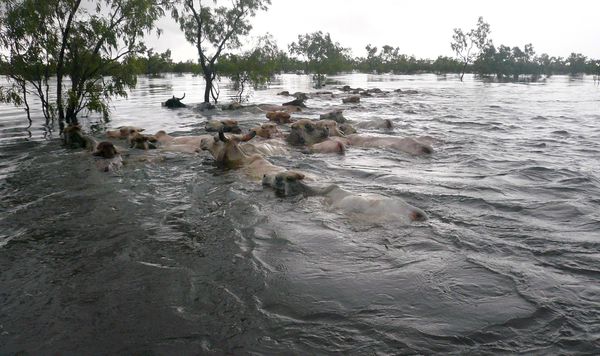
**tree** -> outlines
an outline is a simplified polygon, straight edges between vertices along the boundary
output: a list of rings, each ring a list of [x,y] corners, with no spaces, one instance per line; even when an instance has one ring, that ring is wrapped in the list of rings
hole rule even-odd
[[[162,53],[155,53],[153,49],[148,49],[146,52],[146,57],[142,56],[136,56],[130,59],[132,67],[135,67],[135,74],[146,74],[152,76],[157,76],[164,73],[173,71],[175,65],[171,58],[171,50],[167,50]]]
[[[595,60],[591,59],[587,62],[586,69],[586,73],[593,74],[593,79],[595,84],[600,85],[600,60]]]
[[[167,50],[162,53],[154,53],[153,50],[147,50],[147,65],[145,73],[154,76],[160,75],[159,74],[171,71],[173,64],[171,57],[171,51]]]
[[[512,52],[511,61],[512,59],[512,73],[514,80],[518,79],[520,75],[526,74],[530,74],[534,75],[534,77],[540,74],[539,67],[534,63],[535,57],[535,52],[533,48],[532,44],[525,44],[523,51],[517,46],[513,47]]]
[[[48,4],[39,4],[34,1],[22,1],[8,0],[0,4],[0,62],[3,68],[2,73],[8,79],[8,85],[0,87],[0,101],[14,104],[16,106],[24,106],[29,121],[31,126],[30,108],[28,99],[28,95],[36,95],[40,97],[42,112],[46,120],[47,126],[54,118],[54,107],[49,100],[49,79],[55,71],[56,60],[53,52],[57,45],[57,39],[54,33],[45,30],[45,24],[52,20],[52,11]]]
[[[317,86],[321,86],[326,74],[333,74],[350,68],[350,53],[349,49],[343,47],[337,42],[333,42],[329,33],[323,34],[322,30],[310,34],[298,35],[298,41],[292,43],[288,46],[290,53],[304,57],[306,60],[306,67],[307,71],[314,74],[317,81]]]
[[[189,60],[185,62],[178,62],[173,65],[172,71],[176,73],[182,73],[186,72],[191,73],[200,73],[200,69],[198,64],[190,60]]]
[[[462,81],[468,65],[472,63],[478,56],[482,52],[489,46],[491,45],[491,41],[488,40],[488,36],[490,32],[490,27],[488,23],[484,22],[483,17],[479,17],[476,28],[471,30],[465,34],[461,29],[455,28],[453,36],[453,42],[451,42],[451,48],[456,54],[458,59],[464,64],[460,76],[460,80]]]
[[[583,55],[580,53],[571,53],[569,57],[567,59],[570,74],[573,75],[584,73],[586,69],[586,65],[587,57]]]
[[[146,50],[141,40],[146,33],[154,29],[154,23],[163,13],[162,0],[5,0],[0,7],[0,53],[5,53],[1,60],[8,64],[9,72],[7,76],[13,86],[22,89],[19,98],[26,104],[28,94],[39,96],[46,121],[53,121],[57,115],[62,130],[64,123],[74,124],[78,123],[77,115],[83,110],[102,113],[106,119],[109,114],[108,102],[112,96],[126,96],[126,89],[136,84],[135,70],[127,69],[128,57]],[[52,75],[57,78],[54,93],[50,89],[49,79]],[[18,104],[15,94],[16,90],[11,91],[12,102]],[[104,77],[107,72],[113,73],[111,78]],[[7,99],[5,94],[1,99]]]
[[[367,52],[367,56],[365,61],[367,65],[367,67],[370,72],[377,71],[379,67],[380,63],[380,57],[376,56],[378,49],[375,45],[375,47],[370,44],[368,44],[365,48]]]
[[[211,97],[217,102],[218,94],[214,89],[213,83],[217,77],[217,62],[226,50],[241,47],[241,38],[249,33],[252,28],[249,22],[249,18],[253,17],[258,10],[267,10],[270,0],[234,0],[226,5],[220,5],[220,1],[214,0],[204,4],[202,0],[183,0],[183,10],[180,14],[175,7],[172,12],[172,16],[178,21],[187,41],[196,46],[205,82],[204,102],[209,103]]]
[[[457,62],[457,60],[453,58],[445,56],[438,56],[438,58],[432,63],[431,68],[432,71],[439,74],[452,73],[460,72],[462,65],[461,63]]]
[[[280,51],[276,43],[271,35],[268,34],[259,38],[256,46],[252,49],[239,55],[233,54],[224,55],[218,64],[218,69],[221,74],[230,78],[233,83],[234,90],[237,90],[236,100],[240,103],[248,99],[244,95],[247,85],[251,85],[255,89],[269,83],[275,75],[281,71],[279,60],[282,56]]]

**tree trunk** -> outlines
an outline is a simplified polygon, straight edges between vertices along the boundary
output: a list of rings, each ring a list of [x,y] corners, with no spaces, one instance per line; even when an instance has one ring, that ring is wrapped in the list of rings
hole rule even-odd
[[[59,69],[62,65],[62,63],[59,63],[57,70],[57,106],[59,123],[59,127],[61,134],[64,129],[64,125],[65,117],[63,105],[62,94],[62,73],[60,69]]]
[[[460,80],[462,83],[464,75],[468,64],[468,62],[465,62],[461,73],[460,76]]]
[[[70,104],[67,108],[65,118],[65,120],[67,124],[76,125],[78,124],[78,120],[75,113],[75,109],[71,107],[71,105]]]
[[[212,91],[214,77],[213,73],[214,71],[211,65],[209,64],[205,66],[203,66],[203,74],[205,81],[206,87],[205,85],[204,102],[209,103],[210,101],[211,89]]]
[[[64,29],[62,32],[62,41],[57,66],[56,64],[57,87],[57,107],[59,118],[59,127],[62,134],[64,127],[65,116],[62,97],[62,86],[64,63],[65,51],[66,51],[69,38],[69,32],[70,32],[73,19],[81,3],[81,0],[76,0],[71,9]]]
[[[210,74],[205,72],[204,77],[206,85],[205,88],[204,98],[204,102],[209,103],[210,101],[210,95],[212,87],[212,80],[213,80]]]

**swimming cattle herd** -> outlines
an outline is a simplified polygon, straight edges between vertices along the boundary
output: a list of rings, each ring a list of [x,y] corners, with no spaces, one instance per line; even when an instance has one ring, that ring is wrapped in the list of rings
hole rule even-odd
[[[277,95],[290,96],[295,98],[281,105],[259,104],[251,107],[257,115],[265,117],[265,122],[244,132],[236,119],[207,120],[205,126],[206,134],[191,136],[173,136],[162,130],[152,134],[146,134],[141,127],[123,126],[113,130],[107,130],[101,142],[83,132],[80,125],[69,125],[63,131],[63,143],[69,148],[82,148],[91,151],[99,171],[110,172],[122,169],[127,150],[148,150],[152,149],[185,154],[197,154],[206,151],[211,155],[216,165],[229,169],[239,170],[247,180],[261,183],[266,188],[272,189],[278,196],[320,196],[329,207],[354,218],[372,221],[407,223],[427,220],[426,213],[420,209],[409,204],[400,198],[381,195],[352,192],[334,184],[328,185],[312,174],[276,165],[270,161],[270,157],[287,154],[294,150],[307,154],[319,153],[325,160],[329,156],[344,154],[346,150],[354,148],[388,150],[408,155],[432,155],[434,151],[432,145],[439,142],[431,136],[403,137],[387,134],[395,127],[391,119],[375,119],[353,123],[344,117],[343,111],[367,96],[386,96],[393,93],[375,89],[354,89],[346,86],[336,90],[289,94],[286,90]],[[305,100],[318,96],[341,100],[342,107],[320,114],[319,119],[302,118],[302,112],[306,109]],[[162,105],[170,108],[186,107],[181,100],[174,97]],[[223,106],[222,110],[240,110],[248,108],[236,103]],[[364,129],[384,132],[375,135],[360,133]],[[121,140],[127,142],[127,148],[122,148]],[[404,94],[415,94],[411,92],[397,91]],[[178,106],[171,105],[176,98]]]

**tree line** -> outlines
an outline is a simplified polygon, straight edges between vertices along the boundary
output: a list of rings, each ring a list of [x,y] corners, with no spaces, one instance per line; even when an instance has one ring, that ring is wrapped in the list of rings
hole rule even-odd
[[[262,85],[274,74],[299,72],[316,75],[316,79],[329,75],[345,72],[408,74],[420,73],[455,74],[473,73],[485,77],[495,76],[499,79],[514,80],[524,76],[535,77],[557,75],[600,74],[600,60],[589,58],[579,53],[572,53],[567,57],[555,57],[544,53],[537,56],[531,43],[523,47],[502,45],[496,46],[490,41],[478,52],[472,51],[473,56],[439,56],[435,60],[418,58],[401,53],[399,48],[388,45],[379,48],[370,44],[365,47],[366,57],[352,57],[349,50],[332,41],[329,33],[316,32],[309,34],[299,35],[300,42],[289,44],[289,51],[280,50],[269,35],[260,38],[257,46],[249,51],[236,54],[227,54],[220,58],[217,67],[221,75],[235,79],[255,75],[261,78],[255,81],[247,80]],[[190,61],[174,63],[170,57],[172,53],[168,50],[161,54],[150,53],[147,57],[138,57],[139,68],[138,74],[156,75],[169,72],[180,73],[188,72],[199,73],[199,64]]]
[[[459,73],[461,80],[465,72],[507,80],[517,80],[525,75],[533,78],[558,74],[600,74],[600,62],[575,52],[566,58],[536,55],[530,43],[523,47],[495,46],[490,37],[490,26],[480,17],[475,28],[466,32],[455,28],[451,44],[455,57],[440,56],[434,60],[418,58],[401,53],[399,48],[387,44],[379,48],[369,44],[365,46],[365,56],[353,57],[351,51],[321,31],[298,35],[297,39],[282,50],[270,35],[262,36],[252,48],[241,51],[243,41],[253,29],[250,20],[259,11],[266,11],[271,0],[3,0],[0,4],[0,73],[9,83],[0,87],[0,101],[23,107],[31,123],[30,106],[32,96],[36,98],[48,126],[57,120],[61,128],[66,124],[78,124],[78,114],[84,111],[97,112],[108,118],[110,111],[109,101],[113,96],[127,96],[127,90],[135,85],[138,74],[156,75],[167,72],[192,72],[202,76],[205,83],[204,102],[217,101],[219,93],[214,83],[221,77],[230,78],[242,102],[246,88],[266,86],[277,73],[292,72],[312,74],[318,87],[323,83],[327,75],[355,71],[371,73]],[[170,49],[159,54],[146,47],[143,39],[151,32],[161,33],[156,24],[158,18],[169,15],[177,22],[187,41],[195,46],[198,60],[174,63]]]
[[[313,74],[317,87],[323,83],[326,76],[343,72],[381,73],[404,74],[424,73],[447,74],[452,73],[459,74],[462,81],[464,73],[469,72],[482,77],[494,77],[500,80],[535,80],[543,76],[559,75],[600,74],[600,61],[589,58],[579,53],[572,53],[567,58],[550,56],[546,53],[537,56],[532,45],[527,43],[522,49],[517,46],[511,47],[504,45],[495,46],[489,37],[490,27],[480,18],[476,29],[466,33],[456,29],[451,46],[457,57],[440,56],[434,60],[418,58],[401,53],[399,48],[388,45],[379,48],[369,44],[365,47],[366,57],[352,57],[350,50],[333,41],[329,33],[317,32],[299,35],[297,41],[288,45],[288,51],[280,49],[271,35],[261,36],[254,47],[246,52],[224,54],[215,65],[216,72],[220,75],[231,79],[235,90],[238,90],[238,100],[243,101],[244,90],[250,86],[257,88],[267,85],[274,76],[281,73],[302,73]],[[168,50],[163,53],[148,52],[147,56],[136,57],[137,74],[157,75],[168,72],[181,73],[187,72],[201,73],[200,64],[191,61],[174,63],[171,58],[171,52]]]
[[[464,73],[468,71],[484,77],[495,77],[500,80],[507,79],[517,80],[523,76],[528,76],[534,80],[541,76],[550,76],[556,74],[567,74],[571,75],[586,74],[600,75],[600,60],[589,58],[580,53],[571,53],[567,58],[551,56],[545,53],[537,55],[531,43],[523,45],[523,47],[502,45],[495,46],[490,36],[491,31],[490,25],[480,16],[475,27],[467,32],[460,29],[455,29],[452,38],[451,47],[462,64],[462,68],[459,73],[462,81]]]

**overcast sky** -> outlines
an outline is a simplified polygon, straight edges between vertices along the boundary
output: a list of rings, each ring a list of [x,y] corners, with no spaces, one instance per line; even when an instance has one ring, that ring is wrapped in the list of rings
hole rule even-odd
[[[331,33],[332,39],[351,49],[354,56],[365,56],[364,47],[370,43],[379,47],[385,44],[400,47],[401,53],[434,59],[439,55],[452,55],[450,44],[453,29],[459,27],[467,30],[474,27],[480,15],[491,25],[491,37],[496,45],[503,44],[512,46],[532,43],[537,54],[545,53],[558,56],[567,56],[572,52],[579,52],[589,57],[600,58],[600,1],[570,0],[566,1],[518,0],[479,1],[471,0],[421,0],[417,1],[385,0],[273,0],[268,12],[261,12],[252,20],[253,28],[251,36],[258,36],[268,32],[272,34],[282,49],[287,49],[287,45],[297,39],[297,35],[320,30]],[[174,61],[197,59],[195,48],[184,39],[177,24],[167,17],[158,25],[165,31],[160,38],[148,38],[148,46],[161,52],[170,47]]]

